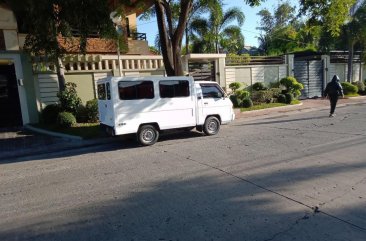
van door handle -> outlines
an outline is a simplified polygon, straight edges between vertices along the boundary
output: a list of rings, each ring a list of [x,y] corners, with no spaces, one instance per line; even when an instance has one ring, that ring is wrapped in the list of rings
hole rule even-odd
[[[205,105],[209,104],[207,103],[209,102],[204,102]]]

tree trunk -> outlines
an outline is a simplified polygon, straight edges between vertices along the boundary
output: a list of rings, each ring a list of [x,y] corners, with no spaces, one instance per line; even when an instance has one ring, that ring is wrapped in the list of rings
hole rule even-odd
[[[349,44],[348,62],[347,77],[347,82],[352,82],[353,72],[353,65],[354,49],[354,44],[352,40],[351,40]]]
[[[155,7],[158,26],[161,49],[164,64],[166,72],[168,76],[174,76],[174,68],[173,57],[172,44],[170,38],[168,38],[168,31],[165,22],[165,14],[163,4],[162,2],[157,0],[156,2],[155,0]]]
[[[189,35],[188,28],[186,25],[185,31],[185,35],[186,39],[185,37],[186,47],[185,45],[186,49],[186,54],[189,54],[190,50],[189,52]]]
[[[170,6],[169,1],[163,0],[155,0],[155,7],[161,45],[162,54],[166,72],[168,76],[176,76],[183,75],[183,66],[182,62],[181,51],[182,41],[186,24],[187,24],[188,16],[192,9],[192,4],[193,0],[182,0],[180,4],[180,12],[178,24],[174,31],[172,24],[169,24],[173,20],[168,18],[165,22],[167,15],[167,11]],[[168,28],[167,29],[166,22],[168,22]],[[171,12],[168,12],[169,17]]]
[[[65,78],[64,69],[61,58],[59,58],[61,57],[57,58],[56,66],[58,81],[59,86],[59,90],[60,92],[64,90],[65,90]]]

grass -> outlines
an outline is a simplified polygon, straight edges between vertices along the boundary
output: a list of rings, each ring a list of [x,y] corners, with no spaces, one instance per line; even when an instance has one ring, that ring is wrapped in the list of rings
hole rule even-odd
[[[354,94],[346,94],[345,97],[356,97],[360,96],[360,95],[356,93]]]
[[[246,108],[242,108],[240,109],[242,113],[243,112],[257,110],[265,109],[270,108],[285,106],[289,105],[288,104],[280,103],[262,103],[262,104],[251,106],[253,107]],[[301,103],[299,100],[293,100],[290,105],[293,105]]]
[[[84,139],[90,139],[94,138],[103,137],[107,135],[101,131],[99,123],[78,123],[74,126],[69,128],[62,128],[55,125],[48,125],[42,124],[38,123],[40,124],[34,124],[33,126],[37,128],[45,129],[46,130],[65,134],[82,137]]]

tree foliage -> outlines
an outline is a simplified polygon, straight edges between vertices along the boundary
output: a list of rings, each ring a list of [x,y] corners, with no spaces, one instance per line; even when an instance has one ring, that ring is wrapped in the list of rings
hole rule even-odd
[[[330,32],[331,36],[336,37],[340,36],[342,26],[350,19],[350,10],[353,5],[357,0],[320,0],[316,1],[312,0],[300,0],[301,7],[300,12],[305,15],[309,15],[313,22],[320,22],[324,26],[324,30]]]
[[[61,63],[60,58],[67,52],[59,43],[59,37],[71,37],[73,28],[78,30],[79,38],[77,42],[81,53],[85,53],[88,35],[96,31],[103,36],[109,36],[115,32],[111,20],[110,22],[108,3],[106,0],[85,0],[81,1],[77,0],[2,0],[12,9],[16,16],[17,20],[20,24],[19,28],[27,34],[25,42],[24,49],[33,55],[47,57],[48,61],[54,62],[57,68],[61,91],[64,87],[64,77],[61,68]]]
[[[263,31],[258,39],[260,44],[259,48],[265,53],[269,55],[275,55],[302,50],[312,50],[316,48],[319,38],[320,32],[318,28],[310,25],[308,21],[302,21],[297,19],[296,8],[288,2],[283,2],[275,7],[273,14],[267,9],[262,9],[257,15],[261,17],[260,25],[257,29]]]
[[[165,68],[168,76],[181,75],[183,74],[183,70],[181,56],[182,51],[181,49],[183,36],[193,10],[195,5],[200,3],[200,0],[183,0],[179,1],[173,0],[154,0],[154,14],[156,15],[159,32],[160,44]],[[243,1],[251,6],[258,6],[262,0],[245,0]],[[177,16],[173,14],[178,13]],[[206,1],[210,3],[210,0]]]
[[[244,23],[245,16],[239,8],[231,8],[224,12],[222,4],[217,4],[209,8],[209,14],[208,18],[201,17],[197,17],[192,20],[191,27],[191,33],[192,31],[191,39],[193,40],[192,47],[193,52],[206,53],[220,52],[220,48],[230,53],[237,53],[244,48],[244,37],[241,32],[240,26]],[[230,23],[235,20],[237,21],[238,25],[230,25]]]

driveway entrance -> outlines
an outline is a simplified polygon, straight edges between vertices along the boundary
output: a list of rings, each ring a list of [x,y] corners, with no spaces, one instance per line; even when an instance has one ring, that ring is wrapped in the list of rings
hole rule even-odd
[[[296,58],[295,56],[294,67],[294,75],[296,79],[304,85],[302,92],[301,98],[308,98],[321,97],[323,92],[324,84],[324,77],[323,79],[324,68],[323,61],[319,58],[320,59]]]
[[[17,78],[16,79],[14,64],[8,65],[0,65],[0,116],[1,114],[0,123],[0,128],[6,127],[19,126],[23,125],[22,118],[20,104],[18,89]]]

